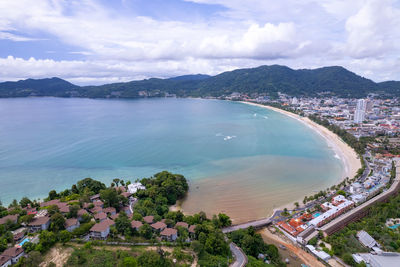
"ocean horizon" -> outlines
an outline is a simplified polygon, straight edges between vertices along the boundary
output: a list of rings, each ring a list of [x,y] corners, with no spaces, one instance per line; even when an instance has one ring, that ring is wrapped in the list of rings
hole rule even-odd
[[[188,195],[182,206],[184,211],[190,213],[203,210],[210,214],[224,212],[239,222],[244,217],[251,219],[268,216],[272,209],[329,187],[341,178],[343,164],[321,135],[292,118],[273,111],[236,102],[214,100],[161,98],[153,99],[120,100],[66,98],[14,98],[0,100],[0,200],[6,204],[26,196],[33,199],[46,197],[48,192],[53,189],[59,191],[70,187],[80,179],[91,177],[109,185],[114,177],[132,181],[145,177],[149,177],[162,170],[183,174],[189,180],[190,188]]]

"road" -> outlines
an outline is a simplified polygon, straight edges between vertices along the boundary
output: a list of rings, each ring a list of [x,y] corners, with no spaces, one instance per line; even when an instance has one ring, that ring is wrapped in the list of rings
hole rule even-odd
[[[247,258],[243,251],[232,242],[230,244],[230,249],[235,258],[235,262],[234,262],[229,266],[232,267],[242,267],[246,266],[247,262]]]

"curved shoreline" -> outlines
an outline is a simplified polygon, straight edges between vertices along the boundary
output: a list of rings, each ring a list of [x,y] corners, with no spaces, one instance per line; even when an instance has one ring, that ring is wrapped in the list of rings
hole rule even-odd
[[[271,110],[290,117],[297,120],[302,123],[309,127],[324,138],[328,145],[335,153],[339,157],[343,164],[342,176],[337,180],[336,184],[342,182],[346,177],[353,178],[357,173],[357,172],[361,166],[361,162],[357,153],[337,135],[326,128],[314,122],[307,117],[302,117],[296,114],[277,108],[251,102],[240,101],[240,103],[259,107]],[[284,206],[293,206],[293,204],[287,203],[289,204]]]

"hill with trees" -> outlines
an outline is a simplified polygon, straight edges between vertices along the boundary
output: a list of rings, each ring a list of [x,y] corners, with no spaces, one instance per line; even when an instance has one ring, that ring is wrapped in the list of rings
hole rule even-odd
[[[371,93],[375,93],[386,96],[400,96],[400,82],[390,81],[378,83],[360,76],[340,66],[325,67],[316,69],[303,69],[295,70],[281,65],[272,65],[245,69],[239,69],[222,73],[215,76],[201,75],[187,75],[166,79],[155,78],[121,83],[114,83],[97,86],[78,86],[58,78],[44,79],[29,79],[16,82],[8,82],[0,83],[0,97],[52,96],[61,97],[115,98],[163,97],[173,94],[179,97],[218,97],[237,92],[250,95],[254,94],[276,96],[278,92],[284,93],[294,96],[307,96],[330,95],[342,97],[361,98]]]

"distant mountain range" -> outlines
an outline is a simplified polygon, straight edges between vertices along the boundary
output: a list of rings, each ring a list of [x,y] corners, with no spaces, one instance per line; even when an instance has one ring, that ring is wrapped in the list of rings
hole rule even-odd
[[[400,81],[390,81],[378,83],[362,77],[340,66],[325,67],[311,70],[307,69],[294,70],[285,66],[272,65],[253,68],[236,70],[222,73],[215,76],[201,75],[187,75],[166,79],[153,78],[144,80],[121,83],[114,83],[97,86],[78,86],[59,78],[35,79],[28,79],[15,82],[6,82],[0,83],[0,97],[54,96],[59,97],[117,98],[132,98],[165,96],[169,94],[174,94],[180,97],[199,97],[228,95],[234,92],[244,93],[249,95],[257,93],[273,96],[280,92],[295,96],[333,95],[343,97],[353,97],[357,98],[364,97],[370,93],[376,93],[387,96],[400,96]]]

